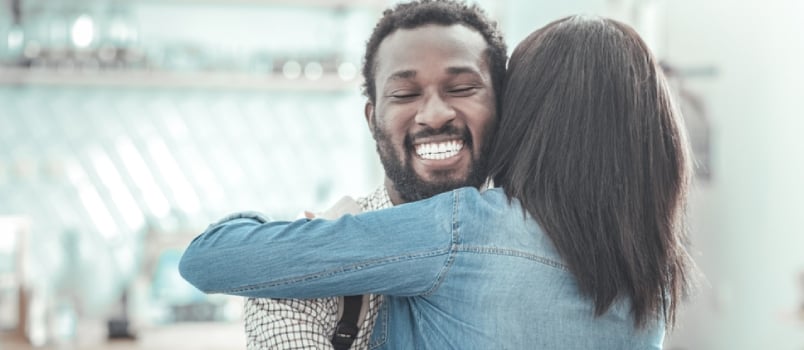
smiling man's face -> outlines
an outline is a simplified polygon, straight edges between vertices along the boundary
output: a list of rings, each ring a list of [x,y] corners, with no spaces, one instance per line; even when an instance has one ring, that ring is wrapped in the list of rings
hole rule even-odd
[[[366,105],[366,117],[377,144],[377,148],[386,173],[386,183],[391,199],[395,204],[427,198],[438,193],[464,186],[478,187],[484,183],[487,175],[485,154],[496,122],[495,99],[488,62],[484,53],[488,45],[479,33],[460,24],[447,26],[439,25],[427,25],[411,29],[400,29],[385,38],[377,51],[375,73],[376,101]]]

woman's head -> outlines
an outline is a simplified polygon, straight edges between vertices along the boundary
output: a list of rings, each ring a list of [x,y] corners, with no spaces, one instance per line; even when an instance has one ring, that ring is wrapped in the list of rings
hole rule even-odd
[[[680,117],[673,105],[667,85],[657,62],[636,32],[627,25],[609,19],[574,16],[553,22],[531,34],[518,45],[510,59],[503,97],[499,128],[490,156],[492,177],[509,195],[519,199],[523,206],[542,226],[577,277],[581,291],[594,300],[597,314],[602,314],[618,297],[630,298],[637,323],[642,325],[660,315],[672,323],[675,306],[686,287],[689,262],[682,242],[683,232],[681,222],[690,169],[685,135]]]

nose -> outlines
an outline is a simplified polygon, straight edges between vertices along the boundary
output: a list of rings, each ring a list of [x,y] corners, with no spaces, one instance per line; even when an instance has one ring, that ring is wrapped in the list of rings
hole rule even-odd
[[[456,112],[452,106],[439,94],[432,94],[424,100],[417,113],[415,120],[417,124],[427,126],[434,129],[439,129],[448,124],[456,118]]]

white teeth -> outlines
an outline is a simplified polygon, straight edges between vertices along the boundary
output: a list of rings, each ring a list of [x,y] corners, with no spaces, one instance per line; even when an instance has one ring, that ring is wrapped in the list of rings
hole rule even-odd
[[[465,144],[459,140],[452,140],[450,141],[434,143],[420,144],[415,146],[415,151],[419,157],[429,160],[439,160],[452,157],[458,154]]]

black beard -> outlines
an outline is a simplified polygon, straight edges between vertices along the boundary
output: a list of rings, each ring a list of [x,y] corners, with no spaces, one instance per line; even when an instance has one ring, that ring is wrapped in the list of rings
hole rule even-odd
[[[439,130],[428,129],[413,135],[417,137],[446,134],[451,135],[460,135],[466,148],[470,150],[472,159],[468,175],[465,179],[455,179],[449,178],[450,170],[438,171],[431,173],[435,178],[444,178],[440,181],[428,182],[421,178],[414,170],[411,165],[411,159],[415,153],[411,135],[406,135],[404,142],[404,148],[406,152],[404,162],[390,141],[390,137],[375,125],[374,132],[378,153],[386,174],[393,184],[394,188],[404,202],[410,202],[425,199],[440,193],[446,192],[461,187],[470,186],[478,188],[485,183],[488,171],[485,159],[486,150],[489,145],[489,140],[485,140],[479,158],[472,151],[472,137],[466,128],[462,132],[450,124]]]

